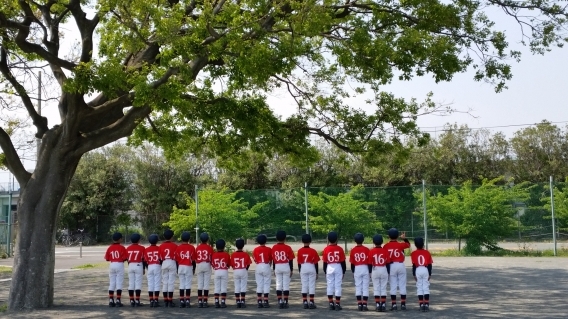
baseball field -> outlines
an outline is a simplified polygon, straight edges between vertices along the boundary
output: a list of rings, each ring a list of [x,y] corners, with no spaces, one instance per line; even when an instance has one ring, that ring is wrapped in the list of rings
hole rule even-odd
[[[408,285],[408,310],[382,313],[357,311],[354,293],[353,279],[349,269],[344,278],[342,304],[342,312],[328,311],[325,294],[325,277],[320,273],[316,288],[316,303],[319,309],[305,310],[301,306],[300,283],[298,271],[293,274],[291,286],[291,304],[289,309],[256,309],[255,304],[254,264],[249,272],[248,299],[249,304],[247,309],[237,309],[231,297],[233,280],[229,280],[229,307],[225,309],[201,309],[194,307],[188,309],[139,307],[108,308],[107,303],[108,274],[105,266],[55,273],[55,306],[48,310],[17,313],[0,312],[0,317],[15,318],[60,318],[64,319],[79,318],[177,318],[181,317],[204,318],[326,318],[390,317],[398,318],[568,318],[566,295],[568,288],[568,258],[528,257],[435,257],[431,285],[431,310],[425,313],[418,311],[416,292],[409,262],[407,257]],[[5,304],[8,296],[9,281],[0,281],[0,305]],[[271,303],[275,304],[276,295],[271,291]],[[148,298],[143,289],[144,302]],[[193,289],[192,304],[196,298]],[[128,299],[126,290],[126,303]]]

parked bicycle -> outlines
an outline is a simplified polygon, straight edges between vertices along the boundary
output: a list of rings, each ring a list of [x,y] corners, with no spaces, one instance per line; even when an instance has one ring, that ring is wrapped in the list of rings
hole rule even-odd
[[[79,229],[72,235],[68,229],[62,229],[61,234],[57,240],[57,243],[68,247],[72,246],[76,246],[81,243],[85,246],[94,243],[94,241],[87,232],[84,232],[84,229]]]
[[[72,242],[76,245],[79,245],[82,241],[82,245],[85,246],[91,244],[92,240],[89,234],[84,232],[84,229],[78,229],[78,233],[76,233],[73,237],[74,241]]]
[[[68,247],[72,245],[73,241],[73,237],[70,234],[68,229],[63,229],[61,232],[61,234],[57,241],[57,243]]]

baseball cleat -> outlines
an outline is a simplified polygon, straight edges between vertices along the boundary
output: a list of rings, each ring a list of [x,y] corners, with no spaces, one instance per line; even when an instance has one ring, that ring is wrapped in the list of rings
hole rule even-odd
[[[281,301],[279,304],[279,309],[283,309],[284,307],[284,305]]]
[[[246,308],[246,303],[244,302],[241,303],[241,308]]]
[[[206,301],[204,301],[202,307],[204,308],[208,308],[209,306],[208,307],[208,302]]]
[[[406,305],[405,304],[401,304],[401,310],[406,310]]]
[[[220,308],[220,303],[219,302],[215,302],[214,305],[215,308]]]
[[[135,307],[135,303],[134,300],[130,300],[130,305],[131,307]]]
[[[429,311],[429,304],[425,304],[424,307],[424,311]]]
[[[283,302],[283,307],[284,309],[288,309],[289,307],[288,303],[286,301],[284,304]]]
[[[267,301],[265,301],[263,305],[264,308],[270,308],[269,302]]]
[[[241,308],[241,303],[239,302],[237,302],[236,306],[238,307],[236,308]]]
[[[357,309],[359,310],[357,311],[362,311],[363,309],[362,304],[358,304]]]
[[[386,310],[386,303],[382,303],[381,307],[381,311],[385,312]]]
[[[202,302],[198,302],[198,308],[203,308],[203,303]]]
[[[375,311],[377,312],[380,312],[382,309],[380,305],[378,305],[375,307]]]
[[[363,311],[368,311],[368,307],[365,303],[363,306],[363,310],[362,308]]]
[[[186,306],[185,302],[182,300],[180,300],[179,308],[185,308]]]
[[[309,307],[309,309],[315,309],[318,307],[314,304],[316,303],[310,302]]]
[[[257,307],[259,308],[263,308],[263,304],[260,302],[259,302]]]
[[[112,299],[110,302],[109,300],[109,307],[115,307],[115,303]]]
[[[392,304],[391,309],[389,310],[393,311],[397,311],[398,309],[397,310],[397,305],[396,304]]]
[[[303,309],[309,309],[309,306],[307,302],[304,302],[303,305]]]
[[[335,305],[332,303],[330,303],[329,306],[329,310],[335,310]]]
[[[143,306],[143,305],[138,299],[135,303],[135,307],[139,307]]]
[[[335,310],[338,311],[342,310],[342,309],[341,305],[336,303],[335,306]]]
[[[116,306],[119,307],[123,307],[123,305],[120,300],[117,300],[116,302]]]
[[[225,302],[222,302],[221,304],[221,308],[226,308],[227,307]]]

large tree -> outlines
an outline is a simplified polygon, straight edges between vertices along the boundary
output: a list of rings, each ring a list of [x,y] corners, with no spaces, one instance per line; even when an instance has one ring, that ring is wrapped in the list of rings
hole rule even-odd
[[[135,141],[149,140],[164,147],[169,155],[179,155],[178,146],[185,151],[206,151],[225,156],[237,156],[241,148],[291,154],[298,159],[313,155],[308,138],[309,134],[317,134],[346,151],[361,152],[371,161],[377,152],[399,151],[403,136],[413,136],[424,142],[415,122],[417,115],[437,108],[429,99],[423,104],[398,98],[379,90],[379,86],[390,82],[396,77],[405,80],[430,73],[436,81],[447,81],[470,66],[476,69],[475,79],[494,81],[499,91],[512,74],[506,58],[518,58],[519,52],[508,52],[505,35],[483,11],[489,6],[501,8],[523,26],[525,41],[537,52],[561,42],[566,15],[564,9],[553,0],[525,1],[496,0],[324,1],[279,0],[275,1],[118,0],[5,0],[0,3],[0,72],[3,92],[19,98],[21,106],[41,141],[37,165],[32,174],[26,170],[9,135],[0,128],[0,146],[3,152],[3,163],[14,175],[21,186],[19,201],[19,231],[10,292],[9,309],[50,307],[53,302],[54,238],[57,216],[67,189],[81,157],[85,153],[135,133]],[[59,87],[47,90],[56,93],[61,124],[52,126],[34,108],[34,88],[25,83],[42,66],[51,73]],[[297,113],[283,121],[266,104],[266,93],[281,87],[297,101]],[[347,104],[346,79],[358,84],[356,94],[368,89],[376,111],[367,113]],[[74,52],[60,52],[66,38],[71,38],[74,25],[80,38]]]

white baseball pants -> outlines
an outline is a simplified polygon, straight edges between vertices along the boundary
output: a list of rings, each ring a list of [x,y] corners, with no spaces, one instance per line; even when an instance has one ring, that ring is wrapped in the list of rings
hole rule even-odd
[[[241,292],[245,293],[247,292],[248,272],[246,269],[235,269],[233,272],[235,291],[235,293],[241,293]]]
[[[302,264],[301,271],[300,269],[301,287],[301,293],[304,294],[315,294],[316,273],[314,264]]]
[[[201,262],[196,265],[196,272],[198,284],[198,290],[209,290],[212,270],[211,267],[210,263],[206,262]]]
[[[173,259],[168,259],[163,261],[162,266],[162,292],[173,292],[174,290],[174,286],[176,274],[176,263]]]
[[[178,269],[179,285],[179,289],[191,289],[193,274],[193,266],[181,265],[180,265]]]
[[[430,294],[430,290],[429,289],[430,283],[428,279],[429,275],[428,273],[428,269],[424,266],[420,266],[416,268],[416,276],[417,280],[416,283],[417,291],[417,295],[421,295]]]
[[[374,292],[374,296],[386,296],[387,294],[386,290],[388,281],[388,276],[389,276],[387,271],[386,266],[375,266],[374,268],[373,266],[372,277]]]
[[[389,279],[390,285],[390,295],[396,295],[398,289],[401,295],[406,295],[406,286],[407,278],[406,269],[404,263],[400,262],[395,262],[390,265],[390,275]]]
[[[341,297],[342,289],[343,270],[342,269],[341,264],[337,263],[331,263],[327,265],[327,271],[326,275],[327,287],[327,295],[333,295],[331,296]]]
[[[223,269],[219,269],[214,271],[214,286],[215,284],[214,293],[216,294],[227,293],[228,279],[228,270]]]
[[[368,297],[369,293],[369,280],[370,278],[368,265],[356,265],[354,273],[354,280],[356,289],[355,290],[355,296],[361,296]]]
[[[128,275],[129,285],[128,289],[131,290],[140,290],[142,289],[143,267],[142,263],[130,263],[128,267]]]
[[[255,278],[257,286],[256,292],[258,293],[262,293],[266,294],[270,293],[271,277],[271,272],[270,265],[268,264],[260,263],[262,264],[257,264],[255,272]]]
[[[290,277],[291,273],[290,271],[290,267],[288,263],[284,264],[276,264],[275,266],[276,286],[276,290],[287,291],[289,290],[290,283],[291,279]]]
[[[161,271],[161,265],[157,264],[150,264],[152,265],[148,265],[147,280],[148,284],[148,290],[149,292],[160,291],[161,281],[162,276]]]
[[[122,262],[111,262],[109,268],[109,291],[122,290],[123,283],[124,279],[124,263]]]

